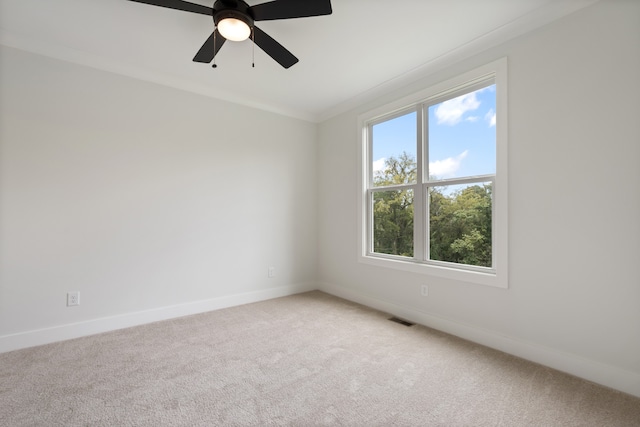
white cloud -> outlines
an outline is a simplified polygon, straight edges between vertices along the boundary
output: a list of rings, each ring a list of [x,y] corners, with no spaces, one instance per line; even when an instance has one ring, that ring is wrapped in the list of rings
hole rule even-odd
[[[460,122],[464,114],[470,111],[476,110],[481,105],[476,96],[476,92],[472,92],[444,102],[436,108],[435,113],[438,124],[454,125]]]
[[[493,109],[490,109],[485,116],[485,120],[488,122],[490,127],[492,127],[496,125],[496,114]]]
[[[465,117],[465,121],[471,122],[474,123],[478,121],[479,119],[479,117],[477,116],[470,116],[466,118]]]
[[[443,160],[438,160],[434,162],[429,162],[429,176],[435,176],[441,178],[451,177],[455,176],[455,173],[459,168],[463,159],[468,155],[468,150],[466,150],[455,157],[450,157]]]
[[[375,173],[383,170],[385,165],[386,158],[382,158],[375,161],[374,160],[372,165],[373,169],[374,174]]]

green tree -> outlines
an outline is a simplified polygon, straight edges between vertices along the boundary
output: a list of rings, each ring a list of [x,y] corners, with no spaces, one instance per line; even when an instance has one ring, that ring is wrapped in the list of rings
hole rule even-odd
[[[476,184],[450,193],[446,191],[446,187],[429,187],[429,217],[430,259],[470,265],[492,267],[492,233],[492,184]],[[414,221],[414,194],[412,189],[379,190],[373,193],[373,224],[374,252],[411,257],[414,253],[413,237]],[[397,158],[393,157],[385,160],[385,167],[374,175],[374,186],[378,187],[416,183],[417,171],[415,159],[405,152]]]
[[[470,186],[448,195],[443,195],[441,191],[432,187],[430,191],[430,259],[472,265],[490,267],[492,264],[491,209],[492,188],[491,184]]]
[[[374,252],[411,257],[413,256],[413,245],[414,195],[412,189],[392,190],[375,192],[373,204],[374,230]],[[404,151],[398,158],[392,157],[385,160],[385,167],[374,176],[375,187],[416,183],[416,160]]]
[[[376,172],[374,179],[374,183],[375,187],[404,184],[412,184],[416,182],[417,176],[417,167],[415,159],[410,154],[403,152],[398,158],[392,157],[385,159],[385,167],[380,171]]]

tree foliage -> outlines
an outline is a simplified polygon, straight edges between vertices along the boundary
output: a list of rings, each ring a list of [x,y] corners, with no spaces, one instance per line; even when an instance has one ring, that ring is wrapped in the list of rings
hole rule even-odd
[[[412,189],[394,190],[374,192],[374,252],[413,257],[413,241],[414,195]],[[374,176],[374,186],[385,186],[416,183],[416,162],[408,153],[403,153],[398,159],[392,157],[386,160],[384,169]]]
[[[446,187],[429,187],[429,241],[430,259],[470,265],[490,267],[492,263],[491,235],[492,201],[492,185],[479,183],[467,186],[457,191],[448,192]],[[373,223],[374,251],[380,253],[412,257],[414,252],[413,238],[414,218],[414,195],[412,189],[374,191]],[[386,166],[373,177],[375,187],[416,183],[416,162],[410,155],[404,153],[397,158],[392,157],[384,161]]]
[[[491,184],[476,184],[446,195],[439,189],[431,187],[429,192],[430,222],[429,230],[430,234],[430,259],[472,265],[490,267],[492,263],[492,243],[491,226],[492,210],[491,206],[492,190]]]

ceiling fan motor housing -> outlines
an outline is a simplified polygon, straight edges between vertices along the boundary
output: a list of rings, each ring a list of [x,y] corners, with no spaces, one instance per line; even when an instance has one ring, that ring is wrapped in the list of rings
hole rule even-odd
[[[248,4],[242,1],[217,0],[214,5],[213,10],[213,18],[216,27],[221,20],[229,18],[234,18],[244,22],[251,28],[253,28],[254,22]]]

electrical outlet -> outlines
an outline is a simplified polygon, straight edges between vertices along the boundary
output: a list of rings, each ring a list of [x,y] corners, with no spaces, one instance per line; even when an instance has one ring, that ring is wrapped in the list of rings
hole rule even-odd
[[[76,306],[80,304],[80,296],[79,292],[71,292],[67,294],[67,306]]]
[[[269,267],[268,270],[268,277],[270,278],[274,278],[275,276],[275,267]]]
[[[421,285],[421,295],[425,297],[428,296],[428,285]]]

